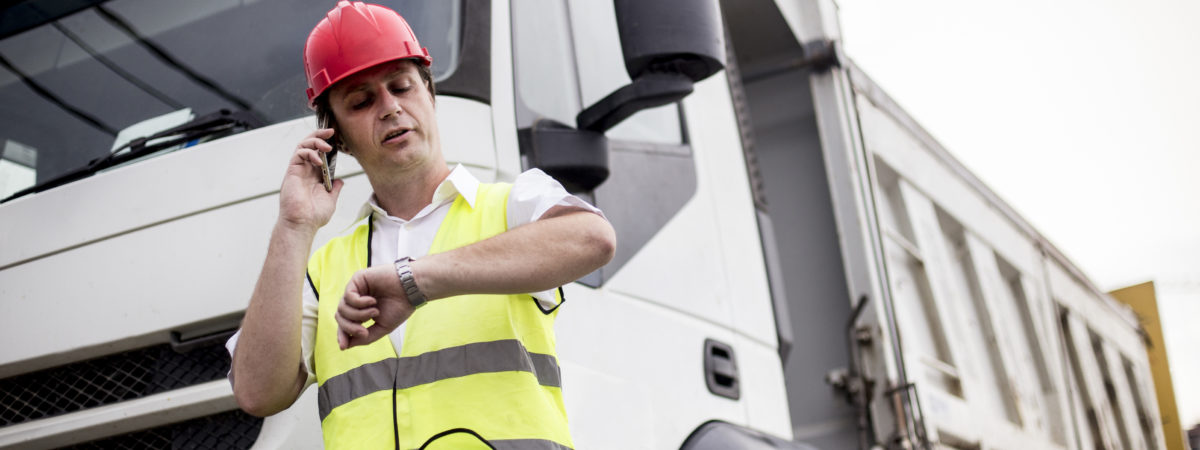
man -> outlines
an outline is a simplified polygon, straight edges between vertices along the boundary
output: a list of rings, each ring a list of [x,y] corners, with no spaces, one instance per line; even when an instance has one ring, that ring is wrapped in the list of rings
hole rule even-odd
[[[304,49],[310,104],[334,125],[311,133],[298,144],[289,163],[280,192],[280,210],[263,267],[241,329],[228,343],[234,361],[230,376],[238,404],[252,415],[267,416],[288,408],[308,385],[316,381],[325,445],[331,448],[416,448],[432,442],[488,442],[495,448],[571,448],[554,347],[553,321],[562,298],[553,290],[609,262],[615,247],[615,233],[597,209],[566,193],[558,183],[536,169],[519,175],[513,185],[480,183],[460,166],[451,170],[442,159],[429,57],[398,13],[379,6],[340,1],[314,29]],[[328,192],[323,185],[321,153],[329,154],[336,147],[358,159],[375,193],[363,209],[364,223],[308,256],[316,231],[329,221],[343,182],[336,180]]]

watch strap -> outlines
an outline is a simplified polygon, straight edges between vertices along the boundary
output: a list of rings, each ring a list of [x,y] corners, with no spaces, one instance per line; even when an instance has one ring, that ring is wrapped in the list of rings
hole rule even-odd
[[[407,298],[415,311],[426,303],[427,299],[417,286],[410,265],[412,259],[408,257],[401,257],[395,261],[394,265],[398,276]]]

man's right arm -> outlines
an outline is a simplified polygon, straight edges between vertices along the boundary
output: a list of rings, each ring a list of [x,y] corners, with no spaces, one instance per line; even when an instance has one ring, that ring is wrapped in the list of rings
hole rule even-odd
[[[266,259],[250,300],[233,356],[232,377],[235,397],[242,410],[257,416],[268,416],[284,410],[294,402],[305,386],[307,374],[302,355],[302,288],[305,282],[306,264],[316,231],[331,218],[342,184],[341,180],[335,180],[333,192],[325,192],[320,175],[320,158],[317,151],[328,151],[332,149],[323,139],[332,133],[325,130],[318,130],[300,142],[292,157],[280,191],[280,212],[270,240]]]
[[[313,234],[278,223],[274,228],[265,261],[245,316],[233,359],[234,394],[240,407],[248,413],[258,416],[269,416],[289,407],[299,395],[307,379],[307,371],[303,364],[301,347],[302,287],[304,283],[305,265],[313,238]]]

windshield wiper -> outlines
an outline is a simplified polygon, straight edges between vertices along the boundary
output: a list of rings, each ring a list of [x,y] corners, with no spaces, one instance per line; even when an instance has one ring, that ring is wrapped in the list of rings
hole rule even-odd
[[[108,168],[198,139],[233,131],[239,127],[244,131],[256,128],[263,125],[261,120],[248,111],[232,112],[224,108],[216,112],[202,116],[181,125],[146,136],[133,139],[105,156],[91,160],[84,166],[17,192],[0,201],[3,203],[25,195],[46,190],[88,177],[104,169]]]

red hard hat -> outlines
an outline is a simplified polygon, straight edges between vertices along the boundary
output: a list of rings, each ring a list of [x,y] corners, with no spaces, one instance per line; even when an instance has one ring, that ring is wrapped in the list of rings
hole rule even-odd
[[[415,58],[428,67],[433,61],[427,49],[421,47],[413,31],[404,19],[396,12],[383,6],[342,0],[313,29],[307,40],[304,51],[304,65],[308,84],[307,93],[310,107],[314,106],[313,100],[320,95],[331,85],[357,72],[381,63],[398,59]]]

